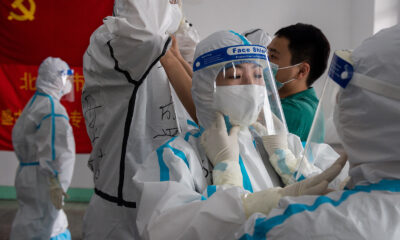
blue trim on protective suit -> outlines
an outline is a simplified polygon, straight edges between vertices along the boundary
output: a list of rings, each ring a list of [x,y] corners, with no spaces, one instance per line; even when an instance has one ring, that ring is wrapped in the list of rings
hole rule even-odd
[[[239,37],[242,41],[244,45],[251,45],[249,41],[242,35],[232,30],[228,31]]]
[[[204,130],[202,127],[201,129],[194,133],[193,133],[190,131],[185,134],[184,140],[188,142],[191,135],[192,136],[195,138],[199,138],[202,134],[204,131]]]
[[[207,187],[207,193],[208,197],[211,197],[216,191],[216,185],[210,185],[208,186]]]
[[[69,120],[68,116],[61,114],[56,114],[53,116],[57,117],[61,117],[67,120],[68,122]]]
[[[290,204],[281,215],[274,216],[268,219],[266,218],[261,218],[257,219],[255,224],[253,236],[247,233],[243,235],[240,239],[266,239],[266,234],[275,227],[282,224],[289,218],[294,215],[305,211],[309,211],[311,212],[316,210],[322,205],[326,203],[330,204],[335,207],[339,206],[342,203],[350,197],[350,196],[360,192],[383,191],[400,192],[400,180],[390,180],[384,179],[379,182],[375,184],[365,185],[357,185],[354,189],[350,190],[344,190],[339,200],[334,200],[326,196],[321,196],[317,197],[315,201],[312,205],[300,204]]]
[[[174,154],[183,160],[189,169],[190,169],[188,160],[187,159],[185,154],[181,150],[174,148],[171,146],[170,145],[171,142],[177,138],[175,137],[173,137],[164,144],[159,147],[156,151],[160,168],[160,181],[169,181],[170,179],[169,173],[169,169],[165,162],[163,158],[163,153],[165,148],[167,148],[171,149]]]
[[[184,161],[188,168],[189,168],[189,164],[187,159],[184,153],[185,152],[181,152],[183,151],[177,149],[170,146],[167,147],[170,148],[173,152],[173,153]]]
[[[52,160],[55,160],[55,155],[56,157],[54,145],[55,141],[55,111],[54,104],[52,96],[49,95],[44,93],[38,92],[37,91],[37,95],[38,95],[49,98],[49,99],[51,106],[51,113],[50,113],[52,118],[51,120],[52,124],[51,133],[51,142],[52,156]]]
[[[47,115],[41,119],[40,123],[39,124],[36,128],[37,130],[40,129],[42,122],[53,115],[49,114]]]
[[[46,97],[49,99],[51,106],[51,113],[42,118],[39,124],[36,128],[36,129],[40,129],[42,122],[48,118],[51,117],[51,125],[52,123],[51,132],[51,142],[52,160],[54,161],[56,157],[55,146],[55,128],[56,130],[55,123],[55,117],[62,117],[69,121],[69,119],[66,115],[60,114],[55,114],[55,110],[54,103],[52,96],[47,94],[36,91],[30,103],[29,107],[32,105],[35,100],[37,95],[41,96]]]
[[[37,129],[39,129],[40,128],[43,121],[52,116],[53,115],[49,114],[47,115],[41,119],[40,123],[39,124],[36,128]],[[68,122],[69,120],[70,119],[66,116],[62,114],[54,114],[54,117],[62,117],[66,119]]]
[[[32,104],[33,104],[36,99],[37,95],[38,92],[36,91],[32,98],[31,102],[29,104],[28,108],[30,108]]]
[[[199,128],[199,126],[194,122],[188,119],[187,120],[187,124],[193,126],[197,128]]]
[[[22,167],[27,166],[35,166],[41,164],[38,162],[20,162],[20,166]]]
[[[244,189],[250,192],[254,192],[253,191],[250,179],[247,173],[247,171],[243,162],[242,158],[239,153],[239,162],[241,171],[243,178],[243,185]],[[225,125],[226,123],[227,132],[229,133],[232,127],[232,126],[229,120],[229,116],[224,115]]]
[[[248,175],[245,167],[241,156],[239,154],[239,162],[241,171],[243,178],[243,185],[244,189],[250,192],[253,192],[253,190],[250,179]]]
[[[50,240],[71,240],[71,234],[69,230],[67,228],[65,232],[64,230],[64,232],[60,234],[50,238]]]
[[[187,124],[197,128],[198,129],[200,129],[197,132],[193,133],[190,131],[188,131],[185,135],[184,140],[188,142],[191,135],[192,136],[196,138],[199,138],[202,134],[204,132],[204,128],[200,127],[194,122],[188,119],[187,122]]]

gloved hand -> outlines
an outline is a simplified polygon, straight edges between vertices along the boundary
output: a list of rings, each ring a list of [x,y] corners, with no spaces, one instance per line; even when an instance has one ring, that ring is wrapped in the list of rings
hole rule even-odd
[[[50,177],[49,180],[50,185],[49,183],[50,198],[52,203],[55,207],[57,209],[61,209],[63,204],[63,196],[67,198],[68,198],[68,196],[64,191],[61,186],[57,177]]]
[[[275,170],[280,176],[284,184],[287,185],[295,183],[296,181],[294,177],[295,172],[298,170],[301,158],[297,159],[292,152],[288,147],[288,142],[286,133],[282,133],[277,135],[261,135],[263,145],[267,152],[269,156],[269,160],[271,164]],[[301,174],[306,176],[317,172],[321,171],[313,165],[306,161],[305,161],[301,169],[299,170]],[[256,130],[260,134],[266,133],[265,127],[257,122],[252,125]]]
[[[205,151],[207,156],[214,166],[213,175],[214,184],[218,185],[227,184],[238,186],[242,186],[242,177],[239,162],[239,148],[237,135],[240,129],[239,126],[233,126],[230,131],[229,135],[228,135],[223,115],[221,113],[217,113],[216,120],[211,126],[211,127],[204,131],[200,139],[200,143]]]
[[[279,201],[282,197],[289,196],[314,195],[322,195],[328,192],[328,185],[341,171],[345,164],[347,160],[347,154],[337,159],[335,163],[330,167],[320,174],[300,182],[298,182],[283,188],[273,188],[258,192],[245,194],[242,198],[244,210],[247,217],[249,217],[256,212],[260,212],[268,215],[270,211],[278,206]]]

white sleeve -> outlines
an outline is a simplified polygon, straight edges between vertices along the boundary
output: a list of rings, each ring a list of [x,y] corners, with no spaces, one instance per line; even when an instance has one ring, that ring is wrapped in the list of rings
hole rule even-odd
[[[41,169],[51,175],[58,178],[64,190],[67,190],[72,179],[73,170],[75,161],[75,144],[71,127],[69,123],[66,115],[60,116],[63,114],[55,114],[42,121],[38,127],[35,136],[35,146],[37,150],[36,155],[37,158],[40,163]]]
[[[303,168],[301,172],[304,178],[308,178],[316,175],[322,172],[328,168],[338,159],[340,155],[329,145],[325,143],[311,143],[308,149],[307,156],[307,160],[306,164],[303,164]],[[297,159],[301,159],[304,151],[299,137],[293,134],[288,134],[288,142],[289,148],[293,153]],[[335,179],[329,183],[329,188],[335,189],[339,189],[341,184],[348,176],[349,165],[347,161],[346,164],[339,175]]]
[[[55,167],[58,172],[58,178],[62,187],[66,192],[72,180],[76,154],[74,137],[73,135],[72,128],[67,119],[62,117],[57,117],[55,123],[56,123],[54,149],[55,147],[55,153],[56,157],[55,162]]]
[[[141,79],[159,59],[166,51],[170,44],[169,31],[174,30],[175,25],[179,26],[173,19],[179,17],[174,15],[173,6],[166,0],[152,0],[154,1],[143,0],[131,1],[126,0],[124,1],[118,1],[115,11],[117,11],[117,16],[109,16],[104,19],[104,28],[109,34],[106,39],[100,39],[103,46],[107,48],[107,55],[112,57],[115,62],[115,68],[122,73],[127,72],[133,80],[137,81]]]
[[[137,225],[140,233],[144,239],[209,239],[232,238],[234,230],[246,220],[241,198],[245,191],[238,187],[225,187],[213,188],[217,191],[210,196],[206,193],[208,189],[199,160],[193,149],[184,148],[189,151],[177,151],[172,144],[172,148],[164,149],[164,151],[153,152],[134,176],[134,181],[141,195],[138,207]]]

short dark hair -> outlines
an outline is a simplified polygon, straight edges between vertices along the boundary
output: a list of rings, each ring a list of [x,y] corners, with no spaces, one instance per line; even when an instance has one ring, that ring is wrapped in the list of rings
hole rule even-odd
[[[275,36],[280,37],[286,37],[289,41],[289,49],[292,55],[291,64],[295,64],[306,61],[310,64],[310,73],[307,80],[307,85],[310,86],[322,75],[327,67],[328,60],[330,52],[330,45],[327,39],[321,30],[310,24],[297,23],[297,24],[288,26],[280,29],[275,34]]]

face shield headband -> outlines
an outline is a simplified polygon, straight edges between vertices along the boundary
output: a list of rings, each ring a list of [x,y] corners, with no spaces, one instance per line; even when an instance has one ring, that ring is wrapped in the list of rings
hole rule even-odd
[[[395,99],[400,100],[400,94],[399,96],[400,89],[399,87],[385,82],[380,81],[374,78],[355,72],[354,71],[353,64],[350,57],[351,53],[350,51],[338,51],[333,55],[331,66],[328,74],[331,79],[344,89],[350,84],[369,91],[382,96]]]
[[[231,46],[218,49],[208,52],[198,57],[194,62],[193,67],[193,71],[195,72],[205,68],[211,67],[217,65],[222,65],[227,64],[234,61],[249,60],[259,60],[259,61],[263,68],[265,68],[267,59],[266,52],[267,51],[265,47],[258,45],[234,45],[236,46]]]
[[[339,50],[334,53],[321,97],[315,115],[305,147],[302,162],[299,166],[299,170],[302,166],[304,161],[314,162],[314,160],[320,158],[319,153],[321,152],[315,150],[314,147],[321,143],[336,144],[338,140],[335,137],[335,135],[340,137],[342,129],[335,127],[339,124],[338,101],[338,97],[341,91],[342,91],[350,84],[378,95],[393,99],[400,100],[400,89],[399,87],[359,73],[355,72],[351,56],[352,52],[347,50]]]

